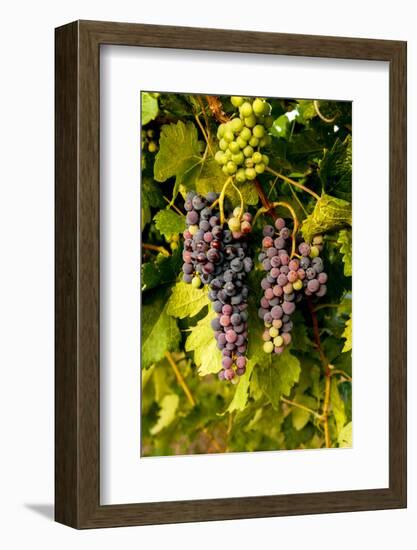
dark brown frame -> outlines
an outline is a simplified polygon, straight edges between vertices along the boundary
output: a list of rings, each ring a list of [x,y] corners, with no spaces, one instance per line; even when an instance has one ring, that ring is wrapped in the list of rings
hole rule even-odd
[[[389,61],[390,87],[390,240],[395,247],[398,265],[406,265],[406,42],[191,28],[103,22],[77,21],[56,29],[56,356],[56,472],[55,519],[59,522],[77,528],[90,528],[338,512],[402,508],[406,507],[406,270],[390,270],[389,443],[389,488],[319,493],[118,505],[99,505],[99,363],[99,46],[106,44],[331,58]]]

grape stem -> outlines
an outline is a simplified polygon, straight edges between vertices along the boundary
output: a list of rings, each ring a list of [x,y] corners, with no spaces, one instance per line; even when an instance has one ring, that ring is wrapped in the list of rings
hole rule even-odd
[[[314,108],[316,113],[323,122],[328,123],[333,123],[336,119],[336,114],[334,117],[330,118],[325,117],[320,111],[319,102],[318,100],[314,100],[313,103]]]
[[[322,417],[319,413],[308,407],[294,401],[292,401],[283,397],[280,398],[282,402],[305,411],[308,412],[319,419],[323,418]]]
[[[212,156],[213,156],[213,152],[210,145],[209,138],[199,118],[198,114],[195,114],[194,116],[197,123],[201,131]]]
[[[223,187],[220,195],[218,199],[219,203],[220,217],[220,224],[222,227],[225,221],[224,210],[224,205],[225,195],[228,185],[233,182],[233,178],[229,177],[226,181]],[[214,202],[212,206],[215,204]]]
[[[164,355],[168,361],[174,372],[177,380],[184,392],[188,400],[192,407],[196,406],[196,402],[187,385],[184,378],[181,373],[171,353],[167,351]]]
[[[317,315],[310,297],[308,297],[307,302],[312,319],[315,344],[321,360],[325,375],[325,393],[323,406],[322,419],[324,428],[325,442],[326,449],[331,447],[331,442],[329,432],[328,420],[330,403],[330,388],[331,370],[330,365],[322,349],[320,336]]]
[[[174,209],[179,215],[184,217],[184,215],[178,207],[174,204],[165,196],[163,196],[163,199],[168,203],[170,207]]]
[[[277,172],[269,167],[266,167],[265,170],[266,171],[272,174],[286,182],[308,193],[312,196],[317,200],[319,200],[320,196],[316,193],[310,189],[296,181],[291,179],[284,175]]]
[[[244,202],[242,194],[238,188],[232,180],[232,185],[238,194],[240,198],[240,210],[238,218],[239,220],[240,221],[242,214],[243,216]]]
[[[288,209],[293,219],[293,229],[291,239],[292,237],[292,243],[291,258],[296,255],[296,235],[298,230],[299,224],[296,214],[292,206],[285,202],[281,201],[270,203],[268,200],[268,207],[261,207],[257,212],[253,221],[253,225],[254,225],[259,215],[267,212],[271,213],[272,209],[277,208],[275,207],[281,206]]]
[[[340,369],[335,369],[331,371],[331,376],[338,374],[339,374],[344,377],[350,382],[352,382],[352,378],[344,371]]]
[[[142,243],[142,248],[149,250],[155,251],[160,253],[169,258],[170,254],[164,247],[150,244],[146,243]]]

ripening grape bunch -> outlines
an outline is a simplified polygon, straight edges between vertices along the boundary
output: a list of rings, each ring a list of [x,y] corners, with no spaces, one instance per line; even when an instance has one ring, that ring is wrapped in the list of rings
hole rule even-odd
[[[239,377],[245,373],[248,330],[248,313],[247,308],[248,288],[246,284],[246,274],[252,270],[253,264],[248,247],[247,236],[251,229],[251,214],[241,213],[240,208],[235,209],[229,221],[229,228],[222,227],[218,208],[213,206],[219,196],[215,193],[208,193],[205,198],[191,191],[186,197],[185,204],[187,228],[184,232],[183,267],[183,280],[198,289],[203,283],[209,286],[209,298],[216,316],[211,323],[218,346],[222,353],[222,369],[219,374],[220,379],[237,383]]]
[[[274,226],[266,225],[263,229],[262,251],[258,258],[266,275],[261,282],[263,293],[258,314],[264,323],[263,346],[265,353],[272,353],[281,354],[290,343],[293,324],[291,317],[296,308],[296,304],[302,300],[302,295],[323,297],[326,293],[327,275],[324,271],[323,261],[319,256],[322,246],[322,238],[318,236],[312,247],[307,242],[301,242],[298,247],[299,254],[295,254],[291,256],[292,244],[291,232],[283,218],[276,218]]]
[[[215,155],[216,162],[221,165],[224,173],[229,176],[235,176],[237,183],[254,180],[258,174],[262,174],[269,163],[269,157],[260,150],[271,143],[271,139],[266,130],[271,127],[273,121],[270,116],[271,106],[267,101],[257,98],[252,101],[248,98],[232,96],[231,101],[234,107],[238,108],[239,115],[225,123],[219,125],[217,133],[220,149]]]

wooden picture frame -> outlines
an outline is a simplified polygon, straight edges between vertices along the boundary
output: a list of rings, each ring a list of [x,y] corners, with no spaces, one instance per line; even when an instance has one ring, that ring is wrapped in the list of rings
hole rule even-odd
[[[105,44],[198,50],[382,61],[389,62],[390,96],[390,169],[390,241],[395,248],[397,265],[406,266],[406,42],[251,32],[104,22],[77,21],[56,29],[56,325],[55,478],[56,484],[55,517],[57,521],[75,528],[90,528],[233,519],[402,508],[406,505],[406,269],[390,271],[389,426],[389,488],[378,489],[236,498],[114,505],[100,505],[99,484],[100,409],[99,281],[99,66],[100,46]]]

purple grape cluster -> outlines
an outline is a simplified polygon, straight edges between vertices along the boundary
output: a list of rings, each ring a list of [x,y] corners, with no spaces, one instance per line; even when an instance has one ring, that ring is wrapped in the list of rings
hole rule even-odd
[[[186,220],[188,227],[184,233],[183,268],[183,280],[197,288],[204,284],[209,284],[209,298],[217,315],[211,322],[218,348],[222,351],[222,369],[219,374],[220,379],[237,383],[239,377],[246,372],[246,357],[248,330],[247,324],[248,316],[247,308],[248,288],[245,283],[246,275],[254,267],[249,252],[246,233],[234,232],[221,226],[218,210],[208,206],[216,200],[217,195],[209,193],[205,198],[190,191],[186,198],[185,205],[187,212]]]
[[[322,245],[318,244],[309,245],[308,243],[303,242],[297,247],[301,256],[300,262],[300,266],[305,273],[305,277],[303,282],[304,292],[306,296],[312,296],[323,297],[327,292],[327,288],[326,284],[329,276],[324,272],[324,264],[322,259],[319,255]]]
[[[259,260],[267,274],[261,281],[261,286],[264,292],[260,301],[259,316],[264,322],[265,330],[263,334],[264,344],[263,348],[266,353],[282,353],[284,349],[291,341],[291,331],[293,327],[291,316],[295,311],[296,303],[301,297],[297,291],[302,289],[305,276],[304,270],[300,268],[299,260],[290,258],[289,251],[291,246],[290,231],[284,219],[278,218],[275,222],[275,227],[267,224],[263,229],[262,251],[259,255]]]

